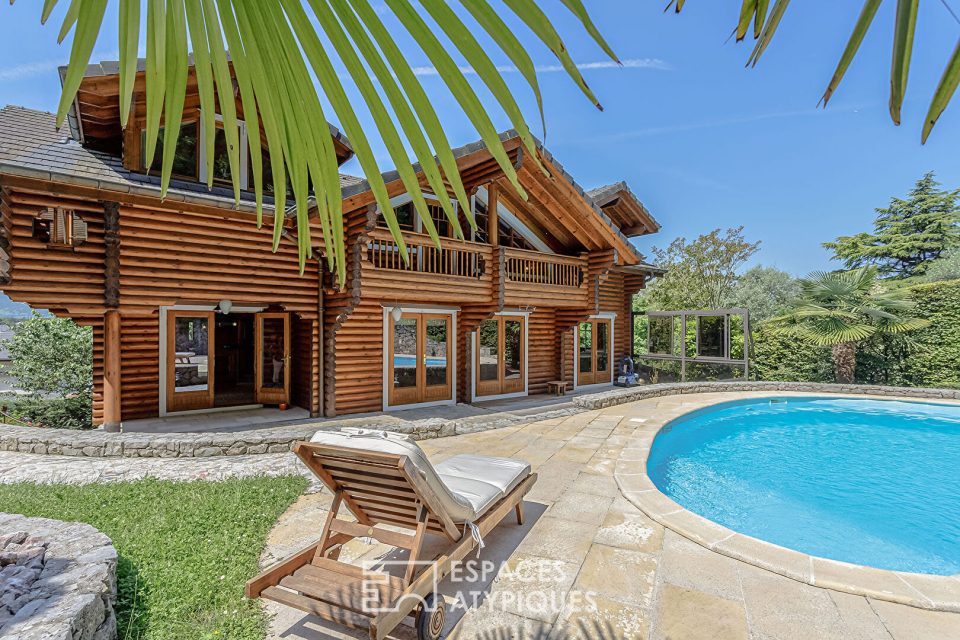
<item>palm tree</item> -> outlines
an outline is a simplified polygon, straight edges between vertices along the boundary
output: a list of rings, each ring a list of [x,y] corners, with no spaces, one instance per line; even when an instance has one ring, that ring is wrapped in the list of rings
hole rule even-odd
[[[790,312],[768,320],[774,331],[794,335],[817,346],[831,346],[835,377],[837,383],[851,383],[854,379],[857,349],[862,342],[877,334],[900,334],[927,326],[929,321],[910,316],[915,306],[904,289],[885,290],[878,281],[876,267],[866,267],[849,271],[833,272],[815,272],[800,280],[801,292]]]
[[[901,110],[906,91],[919,10],[920,0],[893,0],[896,4],[894,20],[889,102],[889,112],[894,124],[899,125],[901,120]],[[791,0],[741,0],[734,34],[738,42],[744,40],[753,26],[752,35],[756,42],[749,56],[747,66],[755,66],[770,43],[788,8]],[[884,0],[865,0],[841,57],[821,99],[821,103],[825,108],[856,55]],[[926,141],[933,127],[948,104],[960,83],[960,41],[958,41],[931,100],[921,133],[921,143]],[[946,0],[931,3],[947,13],[941,17],[960,23],[960,17]],[[668,0],[667,9],[673,8],[678,14],[685,5],[685,0]]]
[[[384,25],[382,8],[366,0],[119,0],[120,119],[126,127],[136,78],[141,29],[145,30],[146,157],[153,157],[161,120],[165,123],[160,189],[165,193],[170,179],[187,86],[189,53],[193,54],[202,114],[218,114],[216,95],[234,95],[234,78],[249,128],[262,128],[270,155],[277,212],[287,211],[285,182],[290,176],[302,266],[310,250],[308,211],[313,186],[329,265],[344,282],[344,230],[338,168],[320,95],[331,105],[405,259],[407,251],[368,136],[344,87],[344,79],[350,79],[362,98],[416,209],[439,247],[439,240],[404,142],[408,143],[453,227],[462,236],[452,201],[458,200],[471,225],[475,225],[454,156],[435,109],[397,43],[397,31],[406,31],[427,57],[517,191],[525,195],[492,120],[465,74],[476,74],[511,121],[532,161],[540,164],[535,141],[503,73],[473,31],[483,31],[528,84],[544,116],[535,66],[515,27],[507,25],[508,12],[555,56],[583,94],[601,108],[538,0],[504,0],[505,9],[495,9],[488,0],[459,0],[478,26],[471,30],[446,0],[383,0],[400,27]],[[60,127],[77,92],[104,21],[108,0],[43,0],[40,21],[46,23],[57,6],[66,6],[58,36],[59,42],[74,34],[57,115]],[[229,100],[221,102],[235,196],[239,200],[240,153],[235,109]],[[611,60],[619,61],[590,18],[582,0],[560,0]],[[262,219],[263,167],[259,146],[249,145],[259,219]],[[274,216],[274,248],[279,243],[283,216]],[[201,144],[212,148],[216,127],[210,125]],[[457,52],[470,68],[464,68],[450,52]]]

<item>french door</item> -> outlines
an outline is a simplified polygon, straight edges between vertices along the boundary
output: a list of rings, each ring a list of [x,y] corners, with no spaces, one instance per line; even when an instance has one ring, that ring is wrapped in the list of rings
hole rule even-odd
[[[166,411],[171,412],[213,408],[214,400],[214,370],[213,361],[215,332],[213,311],[168,310],[167,314],[166,383]]]
[[[448,314],[403,313],[398,320],[388,315],[388,355],[387,360],[388,404],[392,406],[452,400],[452,377],[451,342],[452,316]]]
[[[255,313],[255,395],[257,404],[289,404],[290,388],[290,363],[291,359],[290,342],[290,318],[288,313],[276,312]]]
[[[517,316],[499,316],[482,322],[477,331],[477,343],[475,362],[477,396],[486,396],[519,393],[525,391],[525,349],[525,318]]]
[[[611,348],[612,344],[611,335],[611,321],[607,319],[595,319],[579,323],[577,339],[578,350],[577,361],[577,382],[578,386],[611,382]]]

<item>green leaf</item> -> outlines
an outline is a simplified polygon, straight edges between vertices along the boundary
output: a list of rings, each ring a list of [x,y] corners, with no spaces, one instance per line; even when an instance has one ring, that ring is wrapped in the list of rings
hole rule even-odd
[[[769,18],[765,23],[758,40],[747,62],[747,66],[756,66],[760,57],[771,41],[789,4],[790,0],[776,0],[770,14]]]
[[[492,61],[475,38],[444,0],[420,0],[421,4],[459,50],[505,111],[527,150],[543,171],[547,173],[540,162],[537,145],[525,121],[520,108],[513,96],[513,93]]]
[[[49,18],[49,17],[56,6],[59,0],[44,0],[41,16],[41,24],[45,24]]]
[[[164,141],[162,161],[161,188],[161,197],[165,197],[169,186],[183,112],[188,72],[187,32],[184,10],[184,0],[168,0],[166,14],[165,72],[164,81]]]
[[[950,60],[938,84],[925,119],[922,133],[921,142],[925,143],[933,127],[949,103],[960,82],[960,41],[958,41]]]
[[[437,69],[449,89],[477,130],[488,149],[512,185],[523,198],[527,198],[526,192],[519,182],[516,171],[504,148],[497,131],[476,94],[457,65],[440,42],[433,34],[430,28],[413,8],[407,0],[386,0],[387,4],[414,38]]]
[[[220,36],[221,28],[216,9],[211,0],[201,0],[201,5],[205,34],[215,34],[206,38],[209,48],[216,88],[220,113],[223,118],[225,134],[228,146],[228,158],[232,176],[240,176],[240,155],[248,150],[240,148],[236,107],[233,83],[223,42]],[[255,154],[257,159],[257,165],[262,175],[259,120],[255,111],[246,118],[250,158],[251,164]],[[239,180],[233,180],[235,202],[239,202],[240,195]],[[262,202],[262,194],[258,199],[258,212]]]
[[[140,0],[119,0],[119,31],[120,67],[119,71],[120,79],[119,97],[121,126],[126,129],[131,109],[132,97],[137,70],[140,26]]]
[[[544,137],[546,136],[546,124],[543,105],[543,101],[534,63],[523,45],[513,32],[486,0],[460,0],[464,6],[484,29],[497,43],[527,82],[533,92],[536,99]]]
[[[597,98],[588,86],[579,70],[569,54],[565,45],[552,23],[547,16],[539,7],[534,0],[504,0],[504,4],[512,10],[555,56],[569,75],[593,104],[602,110],[602,107]]]
[[[214,178],[214,166],[217,107],[214,96],[214,81],[211,66],[209,47],[207,40],[201,5],[197,2],[189,0],[185,4],[187,22],[189,29],[194,61],[194,71],[196,75],[201,108],[202,136],[201,144],[205,147],[207,187],[212,187]],[[239,167],[231,164],[232,179],[237,195],[239,192]],[[225,137],[232,133],[235,140],[232,144],[228,142],[229,147],[239,145],[236,126],[228,128],[224,122]]]
[[[898,0],[896,11],[896,19],[894,29],[894,41],[891,71],[891,84],[889,105],[891,118],[896,125],[900,125],[901,117],[901,109],[906,90],[916,25],[919,0]]]
[[[399,84],[419,118],[425,132],[429,138],[437,155],[441,169],[449,182],[471,226],[476,229],[476,224],[471,208],[471,201],[464,189],[458,167],[451,146],[431,100],[427,95],[393,38],[367,0],[349,0],[352,7],[382,51]],[[340,13],[345,24],[349,26],[349,10],[342,6],[343,0],[333,0],[335,6],[340,4]]]
[[[81,6],[85,0],[72,0],[64,17],[57,40],[58,44],[62,43],[71,30],[77,22],[80,15]],[[98,28],[99,31],[99,23]]]
[[[758,39],[760,37],[767,15],[769,0],[757,0],[755,13],[754,26],[754,39]]]
[[[63,86],[56,119],[57,128],[61,127],[82,81],[88,63],[96,40],[106,7],[106,0],[74,0],[71,10],[76,5],[78,13],[82,2],[84,11],[80,14],[72,45],[70,60],[63,82]]]
[[[823,105],[826,106],[855,56],[883,0],[866,0],[860,14],[854,29],[833,75],[821,100]]]
[[[154,160],[164,102],[166,63],[165,47],[166,39],[166,22],[164,0],[147,0],[147,50],[145,76],[146,94],[146,122],[145,163],[147,168],[151,167]]]
[[[608,56],[614,62],[621,63],[618,57],[603,37],[590,17],[581,0],[560,0],[581,22],[594,40]],[[678,4],[678,12],[682,5],[682,0]]]
[[[750,24],[756,13],[757,7],[757,0],[743,0],[741,7],[740,15],[736,31],[736,40],[739,41],[743,40],[748,30]]]

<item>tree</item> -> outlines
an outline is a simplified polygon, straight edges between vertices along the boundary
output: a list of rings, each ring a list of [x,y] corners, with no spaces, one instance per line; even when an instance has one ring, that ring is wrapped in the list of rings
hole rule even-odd
[[[843,261],[847,270],[875,264],[883,274],[898,277],[922,275],[932,261],[940,257],[944,251],[960,245],[960,189],[949,191],[940,189],[933,172],[928,172],[918,181],[906,200],[894,197],[887,208],[877,208],[873,233],[860,233],[853,236],[841,236],[833,242],[822,243],[824,247],[834,252],[834,259]]]
[[[746,242],[742,226],[729,229],[722,233],[720,229],[716,229],[689,242],[683,237],[676,238],[666,249],[653,248],[656,265],[665,268],[667,273],[655,280],[648,291],[648,298],[651,308],[666,310],[699,309],[717,309],[730,306],[738,269],[758,250],[760,243]]]
[[[760,322],[784,312],[800,293],[800,286],[798,280],[788,273],[773,267],[756,266],[745,272],[737,278],[732,295],[732,306],[749,309],[751,322]]]
[[[924,274],[923,281],[928,282],[934,282],[957,279],[960,279],[960,248],[955,248],[943,253],[940,258],[929,264]]]
[[[879,334],[899,334],[928,326],[927,320],[910,317],[915,307],[906,289],[886,290],[879,284],[877,267],[866,267],[845,272],[815,272],[800,281],[801,295],[790,311],[769,321],[772,330],[798,337],[815,346],[831,346],[835,380],[839,383],[850,383],[854,381],[857,349],[867,339]]]
[[[26,420],[46,426],[79,428],[90,426],[93,383],[92,359],[93,339],[91,328],[78,326],[70,318],[45,317],[35,312],[31,318],[17,325],[14,336],[3,345],[9,352],[12,364],[7,367],[9,372],[16,380],[16,387],[28,393],[24,400],[13,404],[13,413]]]
[[[898,126],[901,121],[901,109],[905,97],[917,24],[920,0],[899,0],[896,4],[890,80],[889,110],[892,121]],[[741,0],[735,34],[737,42],[745,40],[752,24],[755,43],[747,62],[747,66],[755,66],[773,38],[789,5],[791,0]],[[825,107],[838,87],[872,24],[883,0],[865,0],[842,55],[821,99],[821,104]],[[960,81],[960,42],[958,42],[948,62],[930,103],[921,134],[921,143],[925,142],[938,119],[952,98]],[[670,0],[667,5],[680,12],[686,0]],[[940,8],[949,12],[952,19],[957,18],[945,0]],[[835,19],[839,11],[831,11],[827,19]],[[839,9],[842,5],[838,4],[830,9]]]
[[[341,79],[350,79],[366,104],[407,192],[438,248],[439,240],[404,143],[405,139],[457,234],[463,236],[452,200],[458,200],[471,225],[475,225],[453,153],[436,112],[394,36],[409,36],[428,58],[518,193],[525,194],[492,120],[466,75],[475,73],[510,120],[534,165],[540,164],[537,146],[513,93],[489,52],[497,49],[523,77],[537,101],[543,123],[542,97],[534,64],[516,29],[506,25],[507,9],[494,8],[484,0],[461,0],[478,25],[473,31],[445,0],[422,0],[416,8],[409,0],[384,0],[400,27],[387,27],[369,0],[167,0],[120,0],[118,7],[120,88],[118,102],[121,124],[126,128],[137,72],[141,30],[145,32],[146,158],[153,158],[161,122],[165,123],[160,191],[168,189],[184,106],[190,52],[195,66],[205,148],[214,148],[215,114],[222,114],[235,197],[239,201],[240,152],[236,110],[231,101],[217,101],[216,95],[239,95],[248,128],[263,131],[271,159],[276,211],[286,211],[287,175],[293,188],[301,267],[311,251],[308,215],[311,185],[317,185],[316,205],[325,240],[328,265],[344,283],[344,225],[337,164],[327,128],[323,102],[329,103],[352,147],[405,261],[409,257],[374,153]],[[60,42],[72,31],[73,41],[57,113],[57,127],[62,125],[74,100],[106,16],[107,0],[44,1],[40,18],[44,24],[58,5],[68,4],[58,37]],[[531,34],[551,52],[586,97],[600,107],[539,1],[505,3]],[[620,62],[593,22],[581,0],[561,0],[563,4],[608,57]],[[248,146],[259,217],[262,212],[263,164],[259,145]],[[273,216],[275,246],[279,241],[285,216]],[[480,44],[474,31],[486,33],[494,45]],[[448,197],[448,182],[455,198]]]

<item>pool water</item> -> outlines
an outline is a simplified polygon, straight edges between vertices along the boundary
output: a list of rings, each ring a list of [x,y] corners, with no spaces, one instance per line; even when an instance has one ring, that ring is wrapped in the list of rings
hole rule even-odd
[[[756,399],[720,404],[688,414],[668,424],[655,439],[648,460],[647,474],[661,491],[687,509],[738,532],[813,555],[885,569],[943,575],[960,575],[960,406],[929,403],[857,399],[789,397]]]

